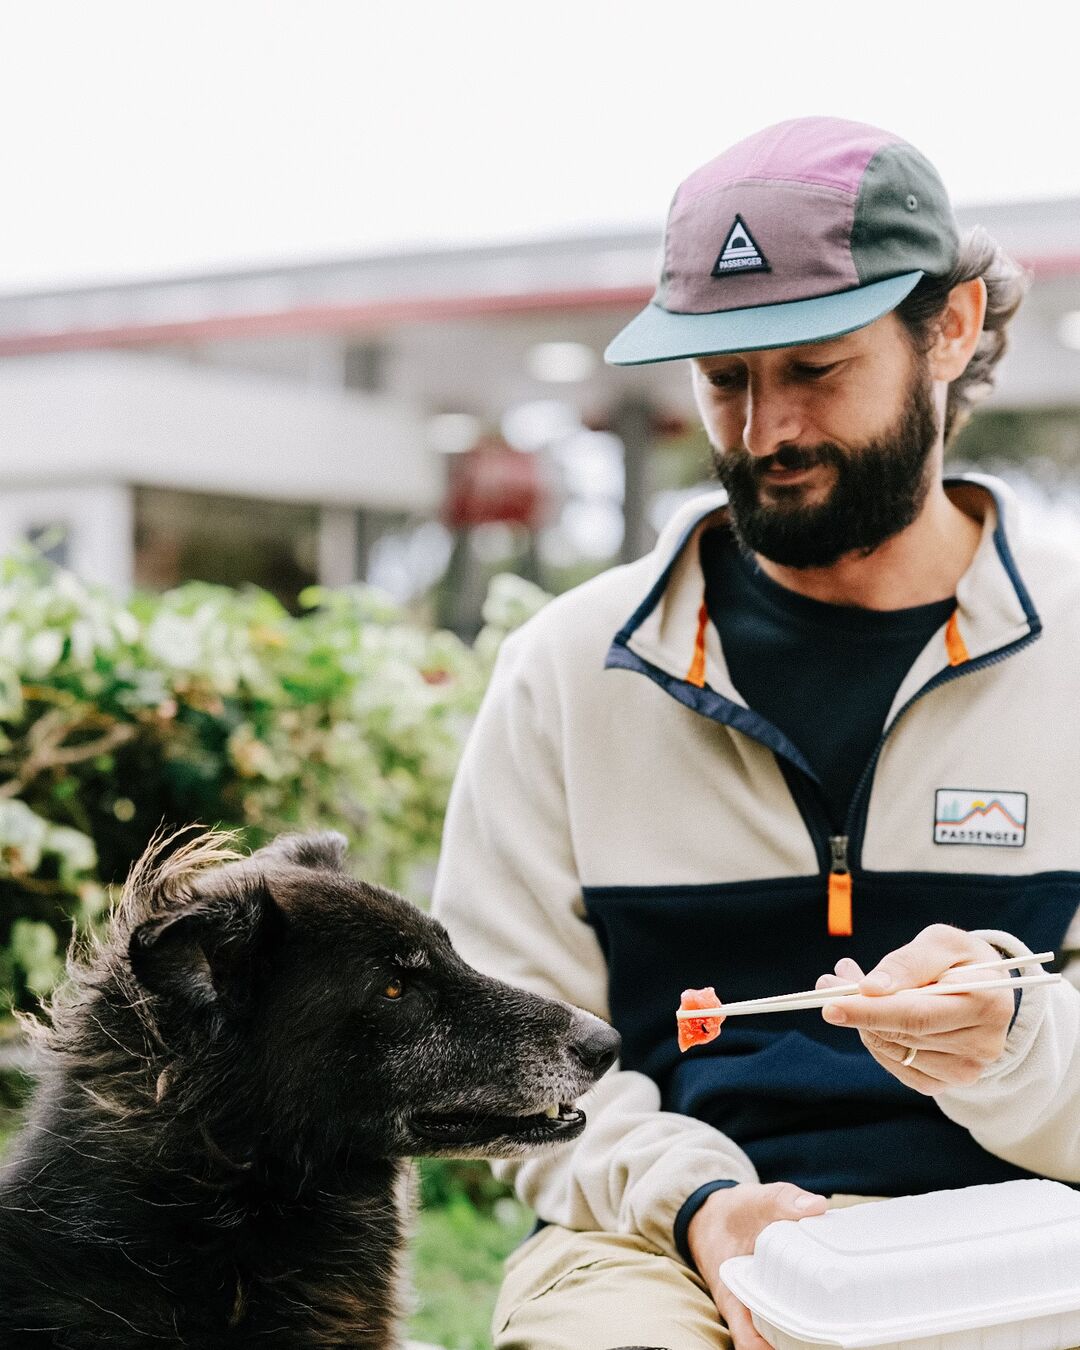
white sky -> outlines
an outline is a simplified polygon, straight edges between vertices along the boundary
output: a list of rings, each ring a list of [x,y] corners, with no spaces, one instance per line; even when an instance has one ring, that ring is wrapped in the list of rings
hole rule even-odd
[[[791,116],[820,113],[874,122],[911,139],[937,164],[957,203],[1080,194],[1077,23],[1061,0],[968,3],[946,0],[500,0],[0,0],[0,177],[6,196],[0,219],[0,291],[275,261],[661,223],[674,186],[688,171],[754,129]]]

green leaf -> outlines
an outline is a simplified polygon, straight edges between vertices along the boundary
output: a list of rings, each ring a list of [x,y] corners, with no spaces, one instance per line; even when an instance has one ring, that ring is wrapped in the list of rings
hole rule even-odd
[[[22,970],[27,987],[36,995],[43,996],[49,992],[62,968],[62,962],[57,950],[57,935],[48,924],[17,918],[12,927],[10,945],[11,958],[15,966]]]

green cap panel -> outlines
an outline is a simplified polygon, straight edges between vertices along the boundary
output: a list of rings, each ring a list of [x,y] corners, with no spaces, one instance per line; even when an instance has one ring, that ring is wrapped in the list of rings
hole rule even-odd
[[[945,187],[930,163],[912,146],[900,143],[883,147],[867,165],[857,196],[851,238],[851,256],[863,285],[910,270],[914,260],[921,271],[930,276],[945,276],[955,264],[959,253],[959,233]]]

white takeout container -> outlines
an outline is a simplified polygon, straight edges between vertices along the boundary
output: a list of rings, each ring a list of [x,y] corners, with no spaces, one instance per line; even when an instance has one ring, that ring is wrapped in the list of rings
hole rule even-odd
[[[729,1259],[720,1266],[720,1278],[750,1310],[757,1330],[777,1350],[818,1350],[822,1347],[875,1350],[1073,1350],[1080,1345],[1080,1193],[1056,1181],[1031,1179],[869,1202],[800,1220],[774,1222],[759,1234],[753,1255]]]

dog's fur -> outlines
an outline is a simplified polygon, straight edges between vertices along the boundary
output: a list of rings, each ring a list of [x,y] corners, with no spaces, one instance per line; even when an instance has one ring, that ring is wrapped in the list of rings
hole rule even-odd
[[[403,1160],[411,1155],[508,1156],[580,1133],[585,1117],[569,1107],[613,1061],[619,1038],[598,1018],[483,977],[456,956],[442,927],[398,896],[355,880],[344,869],[344,838],[329,834],[285,837],[244,859],[217,833],[161,844],[136,864],[105,938],[69,964],[69,979],[42,1029],[43,1069],[28,1123],[0,1171],[0,1344],[7,1350],[147,1350],[154,1346],[215,1350],[396,1346],[400,1296],[398,1261],[404,1237]],[[555,1120],[544,1108],[563,1103]]]

